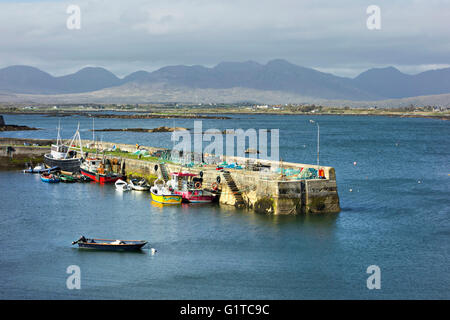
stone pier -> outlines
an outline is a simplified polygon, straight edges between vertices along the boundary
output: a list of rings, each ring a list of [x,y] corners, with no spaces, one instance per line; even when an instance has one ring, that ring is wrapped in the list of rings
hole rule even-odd
[[[239,169],[226,169],[222,171],[216,170],[215,166],[187,168],[180,165],[167,162],[165,166],[169,172],[185,171],[198,174],[203,170],[203,187],[211,189],[214,182],[219,181],[220,203],[233,206],[242,207],[262,213],[278,215],[283,215],[309,213],[315,214],[326,213],[335,213],[340,211],[340,206],[337,188],[335,171],[333,167],[325,166],[319,166],[324,173],[324,179],[310,179],[292,180],[273,171],[254,171]],[[154,175],[160,176],[161,169],[155,170],[155,165],[161,162],[153,160],[123,158],[113,155],[104,155],[109,159],[117,159],[116,163],[121,162],[126,174],[134,173],[144,176]],[[43,145],[48,145],[53,141],[49,140],[0,138],[1,148],[3,159],[7,158],[7,145],[14,146],[16,156],[20,155],[37,155],[42,156],[44,152],[49,152],[46,148],[17,147],[25,142]],[[279,168],[303,169],[312,168],[317,169],[316,165],[271,161],[258,159],[259,164]],[[136,151],[136,146],[103,142],[103,146],[106,150],[114,145],[122,150],[132,152]],[[230,163],[235,162],[244,165],[250,159],[233,157],[224,159]],[[141,146],[151,152],[161,150],[156,148]],[[93,143],[88,140],[82,140],[83,146]],[[117,171],[120,166],[115,166]]]

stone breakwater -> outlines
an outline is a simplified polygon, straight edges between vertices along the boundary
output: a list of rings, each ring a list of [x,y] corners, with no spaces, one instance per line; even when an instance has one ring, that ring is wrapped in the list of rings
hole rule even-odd
[[[222,204],[246,208],[261,213],[280,215],[312,213],[336,213],[340,211],[340,203],[337,188],[335,168],[327,166],[319,166],[324,172],[325,179],[290,180],[276,173],[235,169],[216,170],[216,166],[209,166],[188,168],[168,162],[164,164],[168,172],[177,172],[181,171],[199,174],[203,171],[203,188],[212,189],[213,183],[221,179],[218,188],[220,196],[218,201]],[[124,169],[126,174],[132,173],[144,176],[155,175],[161,177],[160,162],[152,160],[120,158],[113,155],[105,155],[109,159],[116,159],[125,162],[119,167]],[[263,160],[257,160],[261,165],[295,169],[305,169],[312,168],[317,169],[316,165],[294,163]],[[136,150],[135,146],[123,144],[106,143],[105,148],[115,145],[121,149],[131,152]],[[249,158],[226,157],[223,161],[234,162],[245,165]],[[140,146],[152,152],[162,149]],[[90,144],[89,140],[83,140],[83,144]],[[159,164],[157,171],[155,165]],[[118,165],[115,169],[120,170]]]
[[[168,162],[164,164],[168,172],[174,172],[185,171],[197,174],[203,171],[203,188],[213,189],[213,183],[219,181],[218,186],[219,200],[221,204],[240,207],[266,214],[281,215],[286,215],[310,213],[317,214],[336,213],[340,211],[340,205],[334,167],[320,166],[324,173],[325,179],[313,179],[291,180],[275,172],[269,171],[255,171],[239,169],[226,169],[222,171],[218,170],[213,166],[186,168],[180,165]],[[49,146],[54,140],[24,139],[0,138],[0,162],[4,164],[11,159],[28,158],[32,156],[41,157],[50,149],[44,147],[18,146],[25,144],[38,144],[42,146]],[[160,162],[155,160],[135,159],[108,154],[104,157],[111,160],[118,159],[110,163],[120,163],[120,165],[111,165],[114,171],[124,170],[126,174],[139,174],[143,176],[155,175],[161,177]],[[315,165],[272,161],[257,159],[261,165],[287,169],[299,169],[318,168]],[[103,142],[103,148],[107,149],[113,146],[129,152],[136,152],[136,146],[132,145],[107,142]],[[229,163],[234,162],[244,165],[249,162],[249,158],[227,157],[223,159]],[[151,153],[162,149],[150,147],[141,146]],[[89,140],[82,140],[83,146],[94,144]],[[8,146],[12,146],[15,150],[12,154],[7,154]],[[20,168],[24,168],[22,162]]]

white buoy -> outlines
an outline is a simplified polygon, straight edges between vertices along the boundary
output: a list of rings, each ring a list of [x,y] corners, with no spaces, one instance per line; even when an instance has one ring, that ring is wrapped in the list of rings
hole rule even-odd
[[[354,191],[350,188],[349,191],[350,192]]]
[[[357,164],[356,160],[355,162],[354,160],[353,165],[356,166]]]
[[[150,251],[151,255],[156,255],[154,254],[158,251],[154,248],[151,248]]]

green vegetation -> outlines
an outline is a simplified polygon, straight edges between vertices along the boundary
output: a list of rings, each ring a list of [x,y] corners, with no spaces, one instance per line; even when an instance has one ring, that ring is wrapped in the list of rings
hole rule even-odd
[[[274,204],[275,202],[273,198],[269,197],[263,197],[256,201],[256,202],[254,206],[255,211],[263,213],[270,214],[274,212]]]
[[[158,179],[159,178],[155,175],[151,174],[142,174],[137,172],[131,171],[126,170],[126,174],[129,179],[138,178],[143,178],[151,185],[153,185],[154,181]]]

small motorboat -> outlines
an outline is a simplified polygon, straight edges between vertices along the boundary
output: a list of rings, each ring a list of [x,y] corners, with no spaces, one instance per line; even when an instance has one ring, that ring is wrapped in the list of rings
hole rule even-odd
[[[78,182],[88,182],[93,181],[88,177],[79,173],[75,173],[77,174],[72,175],[76,180]]]
[[[82,236],[77,240],[72,242],[72,245],[78,244],[79,248],[95,249],[102,250],[125,251],[140,250],[143,246],[147,244],[147,241],[143,240],[124,240],[108,239],[86,238]]]
[[[131,179],[129,185],[131,186],[132,190],[141,191],[147,191],[151,188],[150,187],[147,182],[144,178],[140,179]]]
[[[45,167],[45,165],[41,164],[42,165],[38,165],[33,168],[31,166],[27,169],[24,169],[23,172],[26,173],[33,173],[31,174],[37,173],[41,173],[46,170]]]
[[[58,176],[53,173],[50,173],[46,172],[41,174],[41,179],[43,182],[52,183],[56,183],[60,182],[60,180],[59,176]]]
[[[115,186],[117,190],[122,191],[127,191],[131,190],[131,186],[129,185],[124,181],[120,179],[119,179],[115,182]]]
[[[150,189],[152,200],[159,203],[164,204],[181,204],[182,199],[182,195],[175,194],[171,188],[165,186],[164,183],[159,183],[157,182],[161,180],[157,180],[154,182],[154,186]]]
[[[33,174],[34,173],[38,173],[36,172],[35,172],[33,168],[29,167],[28,169],[25,169],[21,172],[25,173],[29,173]]]
[[[77,182],[77,178],[71,175],[61,174],[60,177],[60,181],[64,183],[73,183]]]

